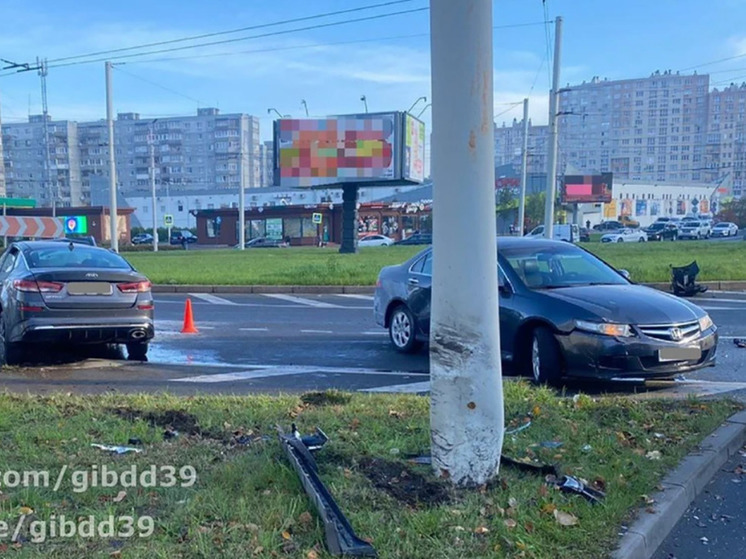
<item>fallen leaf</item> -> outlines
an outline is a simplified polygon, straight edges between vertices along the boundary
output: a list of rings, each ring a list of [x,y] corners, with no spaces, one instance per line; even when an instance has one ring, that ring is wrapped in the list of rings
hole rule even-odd
[[[262,495],[267,496],[271,495],[271,490],[267,489],[262,492]]]
[[[534,417],[538,417],[541,413],[541,408],[537,405],[532,409],[532,413]]]
[[[489,529],[485,526],[481,526],[477,528],[474,531],[475,534],[485,534],[489,533]]]
[[[456,531],[465,531],[465,528],[463,526],[458,525],[453,527],[453,529]]]
[[[313,518],[310,512],[306,511],[300,514],[298,519],[299,523],[306,526],[311,524],[313,520]]]
[[[541,512],[548,514],[553,514],[556,510],[556,505],[555,505],[551,503],[546,503],[548,504],[544,504],[541,508]]]
[[[343,472],[344,477],[348,479],[352,477],[352,471],[349,469],[344,467]]]
[[[116,550],[109,553],[109,557],[121,557],[121,550]]]
[[[289,540],[292,538],[291,534],[287,531],[283,531],[281,535],[283,539],[288,540]]]
[[[252,532],[258,532],[259,530],[259,526],[253,523],[249,523],[245,525],[246,529]]]
[[[648,452],[645,456],[649,459],[652,460],[660,460],[662,456],[661,452],[656,450]]]
[[[738,465],[733,472],[740,475],[744,473],[744,470],[741,465]]]
[[[533,533],[535,528],[534,529],[534,524],[531,522],[526,522],[524,526],[525,531],[528,533]]]
[[[198,529],[199,532],[204,534],[210,532],[210,530],[208,527],[204,526],[199,526]]]
[[[505,514],[510,517],[514,517],[516,514],[516,509],[512,507],[508,507],[510,508],[506,509]]]
[[[546,497],[548,494],[548,489],[546,485],[541,485],[539,488],[538,492],[541,497]]]
[[[253,555],[257,555],[261,554],[264,550],[265,549],[261,546],[257,546],[253,551]]]
[[[593,480],[593,485],[592,483],[593,488],[604,492],[606,491],[606,482],[604,478],[599,476]]]
[[[318,559],[318,555],[315,550],[311,550],[306,554],[306,558],[309,559]]]
[[[508,529],[512,529],[516,527],[517,526],[517,522],[514,520],[510,518],[504,520],[504,523]]]
[[[560,525],[565,526],[573,526],[578,524],[578,520],[575,516],[570,513],[565,512],[561,511],[555,509],[553,513],[555,518]]]
[[[33,509],[27,506],[21,506],[19,510],[20,514],[24,515],[28,515],[33,513],[34,511]]]
[[[647,507],[646,507],[645,511],[650,514],[655,514],[656,512],[656,510],[651,506]]]
[[[117,503],[122,501],[127,495],[127,491],[121,491],[113,498],[113,502]]]
[[[358,418],[354,418],[350,423],[349,426],[350,430],[355,431],[359,428],[360,424],[360,420]]]
[[[515,544],[517,549],[521,550],[525,550],[527,547],[528,546],[524,543],[520,541],[517,541]],[[522,557],[522,554],[521,555]]]
[[[517,500],[514,498],[512,497],[508,499],[508,503],[510,508],[516,508],[518,503],[517,504]]]
[[[641,499],[646,503],[644,504],[650,505],[656,502],[655,501],[655,500],[647,495],[646,494],[642,494],[644,495],[641,495]]]
[[[401,412],[391,409],[389,411],[389,416],[397,418],[401,418],[403,415]]]

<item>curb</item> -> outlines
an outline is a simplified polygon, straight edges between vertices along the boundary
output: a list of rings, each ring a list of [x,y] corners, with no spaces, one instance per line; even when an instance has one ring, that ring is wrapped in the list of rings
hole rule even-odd
[[[746,410],[729,417],[724,424],[704,439],[699,448],[684,458],[677,468],[662,480],[663,491],[654,495],[655,502],[654,513],[639,516],[621,539],[617,550],[611,555],[611,559],[650,559],[674,527],[691,503],[704,488],[722,465],[741,448],[746,441]]]

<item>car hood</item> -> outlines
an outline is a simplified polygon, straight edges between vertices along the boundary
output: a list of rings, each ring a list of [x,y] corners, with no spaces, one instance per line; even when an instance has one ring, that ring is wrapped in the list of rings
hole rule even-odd
[[[651,288],[637,285],[605,285],[601,286],[580,286],[543,291],[548,296],[576,306],[596,315],[603,320],[616,323],[646,325],[681,323],[695,320],[706,314],[703,310],[684,300]]]

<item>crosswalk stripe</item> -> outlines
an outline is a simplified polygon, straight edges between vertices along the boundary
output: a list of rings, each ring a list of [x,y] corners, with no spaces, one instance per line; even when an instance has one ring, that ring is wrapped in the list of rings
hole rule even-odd
[[[278,376],[309,374],[369,375],[401,377],[428,377],[429,373],[402,371],[391,371],[363,368],[291,365],[249,365],[250,370],[214,375],[201,375],[170,379],[170,382],[214,383],[239,381]]]
[[[285,294],[262,294],[266,297],[272,298],[307,306],[319,308],[345,308],[344,306],[320,301],[313,300]]]
[[[238,329],[241,331],[268,331],[268,328],[264,327],[243,327]]]
[[[337,296],[348,298],[365,300],[372,301],[374,300],[374,297],[370,295],[356,294],[340,294]]]
[[[306,329],[301,329],[300,332],[303,333],[316,333],[327,334],[331,334],[334,332],[330,330],[326,330]]]
[[[211,294],[203,293],[190,293],[189,296],[200,299],[213,304],[222,305],[226,305],[237,306],[238,304],[234,302]]]
[[[429,392],[430,388],[430,381],[425,381],[423,382],[419,382],[404,384],[393,385],[376,387],[358,390],[362,392],[385,393],[410,393]]]

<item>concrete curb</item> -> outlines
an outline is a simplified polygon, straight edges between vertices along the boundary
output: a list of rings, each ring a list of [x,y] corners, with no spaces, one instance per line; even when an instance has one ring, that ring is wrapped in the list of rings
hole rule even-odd
[[[358,294],[373,295],[375,286],[345,286],[323,285],[319,286],[305,285],[179,285],[157,284],[151,289],[156,293],[194,293],[255,294],[282,293],[315,294]],[[712,291],[746,291],[746,281],[714,281],[712,282],[702,282]],[[647,283],[643,285],[670,293],[670,283]],[[709,296],[705,294],[698,297],[705,298]]]
[[[665,489],[652,497],[655,501],[654,513],[642,512],[622,538],[616,551],[611,555],[612,559],[650,559],[695,498],[705,487],[721,466],[742,447],[746,440],[746,410],[729,417],[724,424],[703,440],[699,448],[684,458],[677,468],[666,477],[660,485]]]

